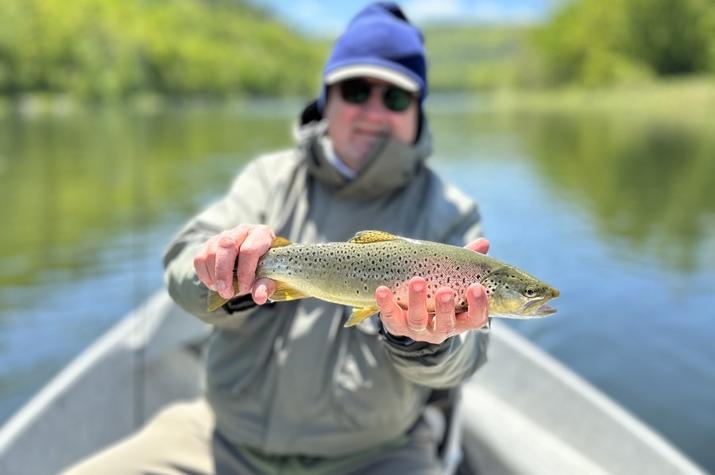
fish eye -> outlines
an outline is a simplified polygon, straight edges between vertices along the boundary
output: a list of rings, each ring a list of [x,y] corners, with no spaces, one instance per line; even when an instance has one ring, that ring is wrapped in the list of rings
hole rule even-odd
[[[529,297],[534,297],[536,294],[537,293],[535,289],[533,288],[527,288],[525,292],[526,296]]]

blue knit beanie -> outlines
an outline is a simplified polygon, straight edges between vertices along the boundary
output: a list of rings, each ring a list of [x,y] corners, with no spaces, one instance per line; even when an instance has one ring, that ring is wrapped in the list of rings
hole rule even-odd
[[[411,24],[397,4],[389,2],[373,4],[363,9],[352,19],[343,35],[337,40],[323,72],[323,86],[318,102],[319,109],[323,110],[326,100],[327,86],[353,77],[376,77],[418,94],[421,103],[428,93],[427,70],[421,31]]]

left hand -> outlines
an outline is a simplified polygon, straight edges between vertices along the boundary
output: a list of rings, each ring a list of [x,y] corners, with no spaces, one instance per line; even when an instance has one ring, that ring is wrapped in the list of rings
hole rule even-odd
[[[408,310],[404,309],[398,305],[392,292],[387,286],[381,286],[376,289],[375,296],[383,325],[388,332],[395,336],[405,336],[417,341],[439,344],[451,337],[470,330],[478,329],[486,325],[488,320],[487,297],[484,287],[478,283],[470,285],[466,293],[468,308],[466,312],[455,314],[455,296],[452,288],[440,287],[435,294],[435,313],[432,318],[427,312],[426,281],[418,276],[409,282],[408,299]],[[464,247],[486,255],[490,244],[485,238],[480,238]]]

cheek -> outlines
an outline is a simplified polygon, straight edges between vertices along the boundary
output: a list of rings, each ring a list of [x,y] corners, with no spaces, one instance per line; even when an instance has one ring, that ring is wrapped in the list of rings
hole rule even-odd
[[[344,108],[335,108],[338,110],[327,111],[326,116],[328,123],[328,133],[333,140],[336,147],[340,147],[344,142],[348,140],[350,133],[350,125],[353,119],[351,111],[347,110]]]
[[[350,107],[340,107],[330,111],[330,115],[326,115],[331,133],[335,133],[346,137],[349,133],[349,126],[355,121],[356,111]]]
[[[394,137],[404,143],[412,143],[416,140],[417,126],[417,113],[415,109],[407,113],[400,115],[393,115],[391,118],[391,129]]]
[[[489,305],[490,311],[497,313],[508,314],[516,313],[522,307],[522,300],[519,295],[504,289],[497,289],[497,291],[488,296]]]

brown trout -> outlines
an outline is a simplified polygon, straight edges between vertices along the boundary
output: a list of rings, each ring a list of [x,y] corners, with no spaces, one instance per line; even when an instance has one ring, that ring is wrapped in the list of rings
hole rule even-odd
[[[455,311],[460,312],[467,310],[466,291],[472,283],[479,283],[485,287],[488,299],[488,316],[523,319],[552,315],[556,311],[545,303],[559,295],[559,291],[515,267],[469,249],[427,241],[421,241],[397,236],[381,231],[361,231],[348,242],[310,244],[295,244],[283,238],[276,238],[271,249],[260,259],[257,267],[256,278],[270,278],[276,282],[277,288],[270,299],[274,301],[285,301],[313,297],[329,302],[355,307],[345,326],[355,325],[378,312],[374,295],[377,288],[383,285],[390,288],[400,306],[407,308],[409,279],[419,276],[426,280],[428,311],[435,312],[435,293],[439,287],[450,287],[455,293]],[[228,301],[212,290],[208,298],[208,310],[213,312]],[[238,285],[234,277],[234,289]]]

